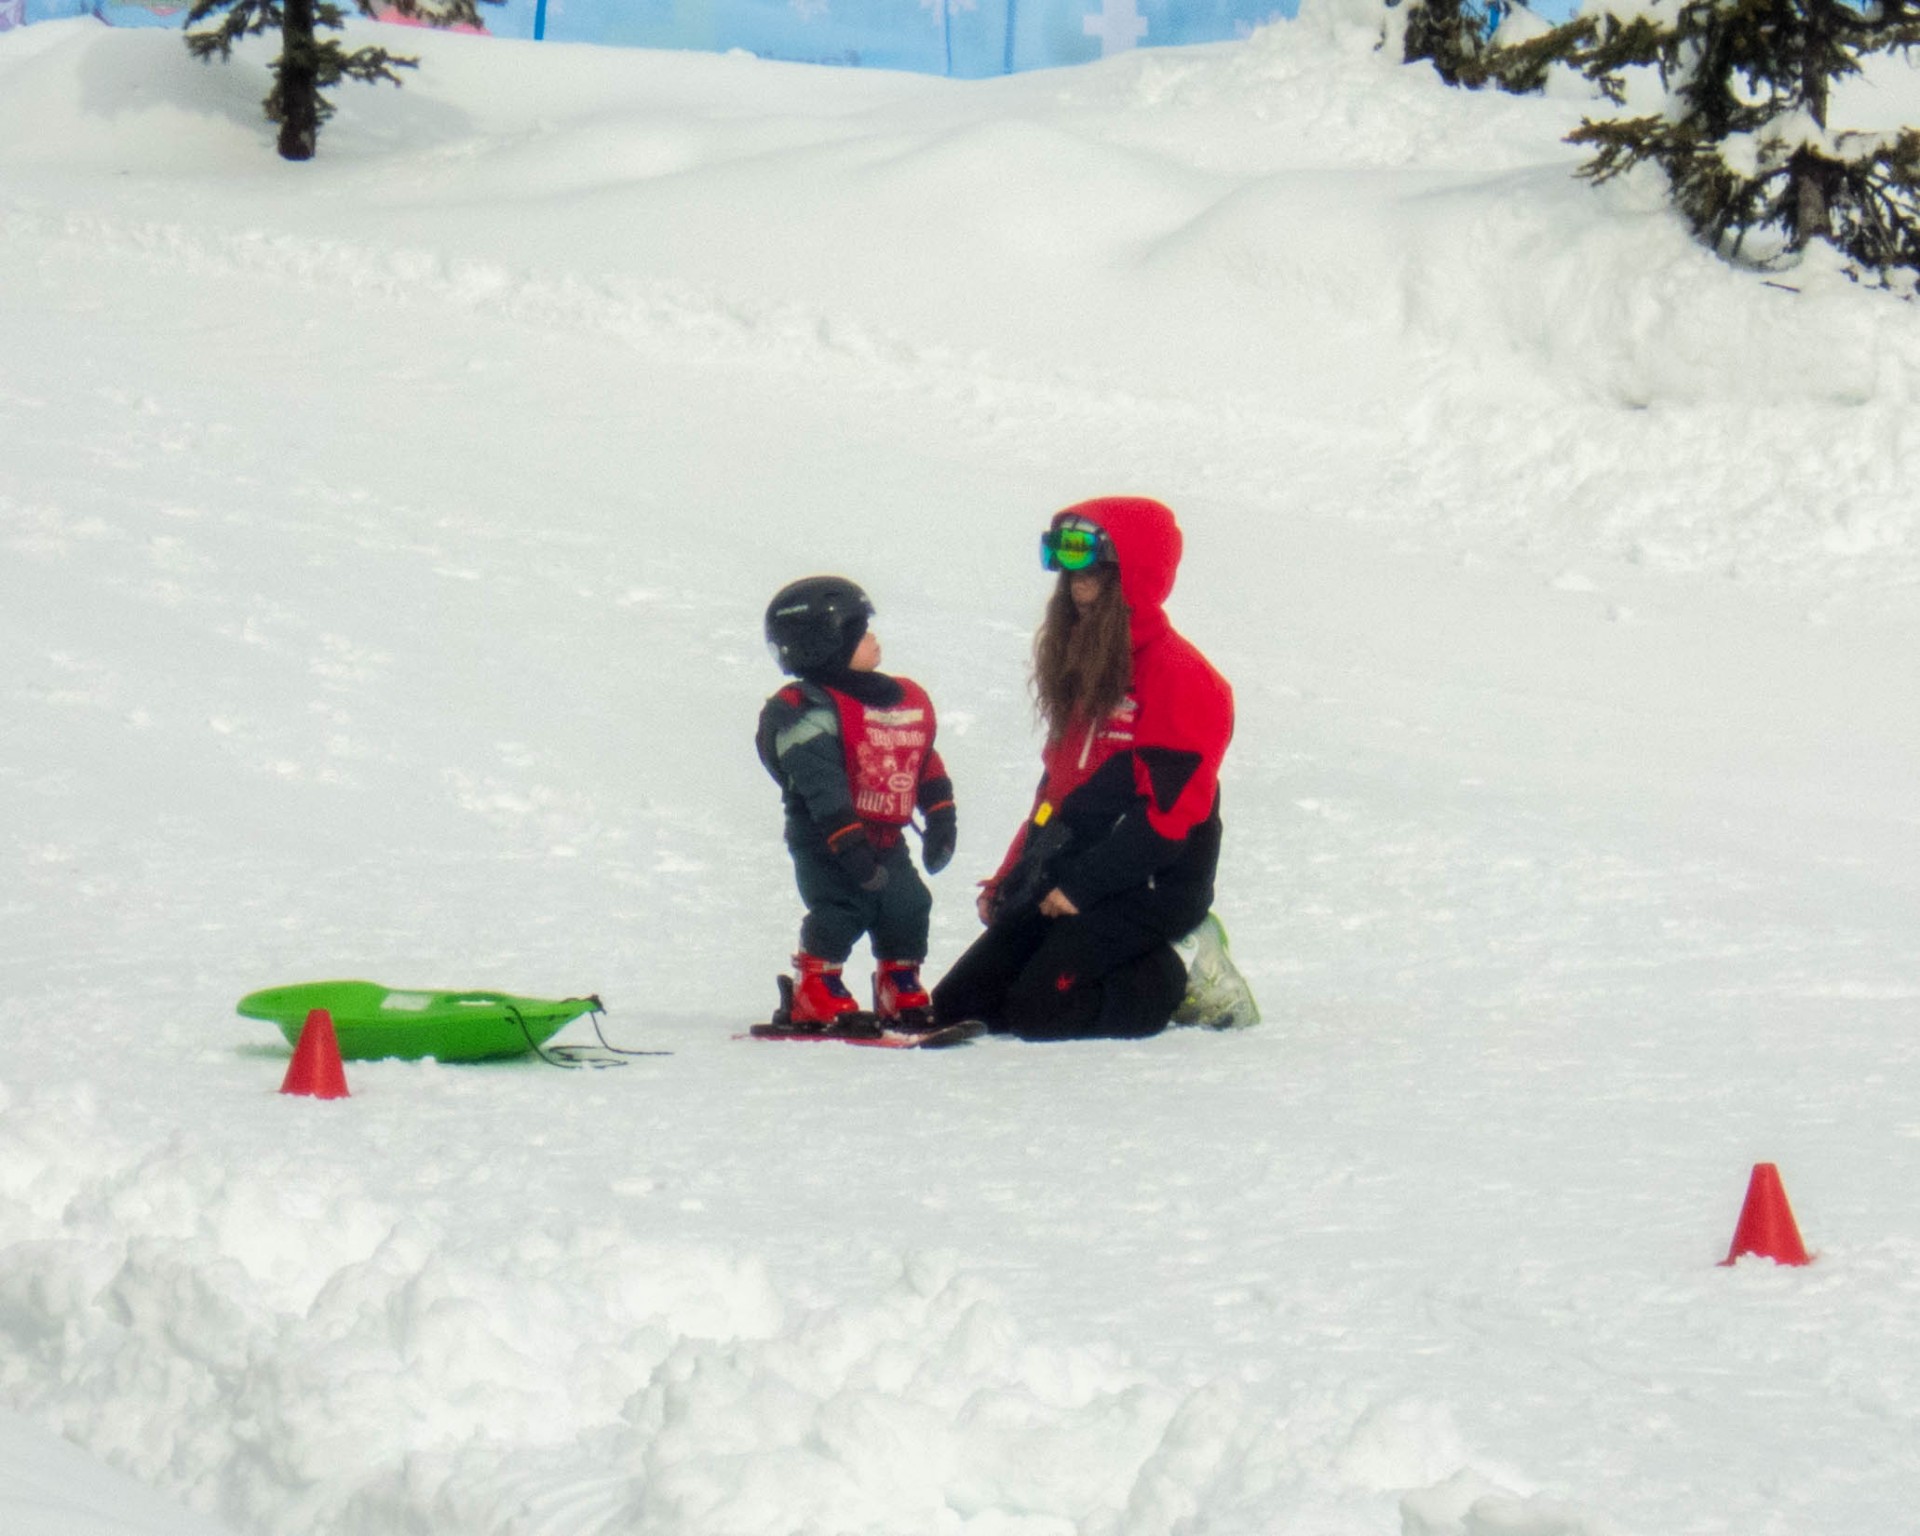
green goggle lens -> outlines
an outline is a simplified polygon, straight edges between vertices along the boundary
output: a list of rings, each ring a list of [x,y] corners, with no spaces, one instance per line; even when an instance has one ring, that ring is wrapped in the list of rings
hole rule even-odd
[[[1103,556],[1105,545],[1104,537],[1099,531],[1077,528],[1050,529],[1040,536],[1042,567],[1049,571],[1079,572],[1094,566]]]

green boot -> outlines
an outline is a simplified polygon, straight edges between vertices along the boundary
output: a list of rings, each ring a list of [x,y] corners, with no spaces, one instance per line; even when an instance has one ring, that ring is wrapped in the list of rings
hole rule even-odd
[[[1233,962],[1229,952],[1227,935],[1218,917],[1210,912],[1198,927],[1172,944],[1188,971],[1187,990],[1172,1016],[1172,1023],[1222,1029],[1249,1027],[1260,1023],[1260,1013],[1249,986]]]

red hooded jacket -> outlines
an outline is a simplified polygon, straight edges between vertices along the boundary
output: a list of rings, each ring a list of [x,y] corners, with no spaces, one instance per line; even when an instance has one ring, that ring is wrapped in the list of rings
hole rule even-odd
[[[1094,901],[1145,884],[1180,859],[1204,828],[1204,888],[1210,901],[1213,859],[1218,856],[1218,772],[1234,730],[1232,688],[1193,645],[1173,629],[1164,611],[1182,552],[1182,537],[1173,513],[1159,501],[1137,497],[1101,497],[1063,510],[1101,526],[1115,547],[1122,594],[1130,609],[1133,678],[1129,701],[1089,731],[1074,726],[1048,745],[1043,756],[1045,771],[1032,818],[1019,831],[993,883],[1003,880],[1020,858],[1030,834],[1057,814],[1076,822],[1076,845],[1058,885],[1082,912]]]

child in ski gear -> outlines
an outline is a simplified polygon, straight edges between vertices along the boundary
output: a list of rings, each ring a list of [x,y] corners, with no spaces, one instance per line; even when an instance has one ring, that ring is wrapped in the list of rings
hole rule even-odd
[[[951,782],[934,744],[936,721],[933,705],[918,683],[878,671],[882,650],[868,623],[875,609],[861,587],[840,576],[817,576],[791,583],[776,594],[766,613],[765,635],[778,663],[796,679],[771,696],[761,712],[756,739],[760,759],[782,790],[786,838],[805,911],[792,981],[782,977],[783,1011],[795,1027],[857,1026],[867,1021],[841,978],[841,969],[860,937],[869,936],[875,960],[872,1013],[889,1029],[930,1029],[931,1005],[918,974],[927,952],[931,896],[913,865],[903,833],[917,810],[923,821],[921,861],[929,875],[949,864],[956,844],[956,812]]]
[[[932,991],[935,1018],[944,1024],[972,1018],[1028,1039],[1156,1034],[1170,1022],[1187,989],[1187,968],[1172,945],[1208,918],[1221,839],[1218,774],[1234,725],[1232,689],[1194,646],[1173,629],[1165,613],[1183,542],[1174,514],[1156,500],[1105,496],[1056,514],[1042,540],[1042,567],[1060,574],[1034,647],[1034,688],[1047,736],[1035,806],[978,899],[987,929]]]

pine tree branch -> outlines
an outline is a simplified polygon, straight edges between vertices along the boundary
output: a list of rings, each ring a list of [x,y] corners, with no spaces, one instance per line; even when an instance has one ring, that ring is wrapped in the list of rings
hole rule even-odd
[[[1566,137],[1566,142],[1594,148],[1598,151],[1594,158],[1581,166],[1575,174],[1598,185],[1611,180],[1644,161],[1664,162],[1673,152],[1673,126],[1663,116],[1651,115],[1625,119],[1586,120]]]
[[[210,32],[185,31],[185,43],[191,55],[205,62],[217,54],[224,61],[230,58],[233,46],[242,38],[280,25],[282,20],[276,0],[196,0],[182,25],[190,29],[224,7],[227,12],[216,29]]]

